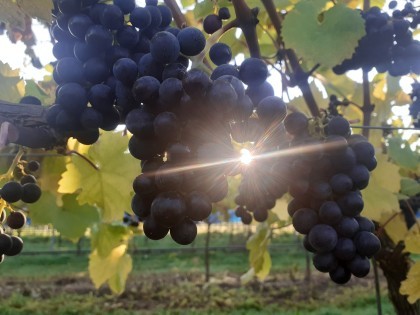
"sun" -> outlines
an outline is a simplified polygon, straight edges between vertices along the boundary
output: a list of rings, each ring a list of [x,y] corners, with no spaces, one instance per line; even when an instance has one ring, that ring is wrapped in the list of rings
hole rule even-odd
[[[252,162],[253,158],[250,151],[247,149],[241,149],[240,152],[241,155],[240,158],[241,163],[248,165]]]

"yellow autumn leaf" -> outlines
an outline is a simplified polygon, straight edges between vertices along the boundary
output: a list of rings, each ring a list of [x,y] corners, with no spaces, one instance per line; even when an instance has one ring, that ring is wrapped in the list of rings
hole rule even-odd
[[[387,234],[395,244],[405,239],[406,235],[407,235],[408,231],[406,223],[404,216],[400,211],[396,213],[388,214],[384,214],[379,221],[383,227],[384,223],[385,224],[384,228]]]
[[[392,163],[388,162],[388,156],[384,154],[377,154],[378,165],[376,169],[371,173],[371,177],[369,185],[366,189],[362,191],[365,205],[364,210],[364,215],[375,221],[380,221],[383,216],[391,215],[400,210],[397,194],[400,190],[400,180],[399,167]]]
[[[123,292],[125,287],[125,283],[128,275],[132,269],[132,261],[131,256],[126,253],[127,245],[120,245],[112,250],[110,254],[105,258],[101,258],[98,254],[96,250],[89,255],[89,275],[96,288],[98,288],[106,282],[108,281],[109,286],[113,292],[119,294]]]
[[[288,201],[287,201],[284,196],[283,198],[277,200],[276,203],[275,207],[270,211],[275,214],[279,220],[284,221],[286,221],[290,219],[290,217],[287,211]]]
[[[407,299],[409,303],[414,304],[416,301],[420,299],[420,261],[414,264],[410,269],[407,275],[407,279],[401,282],[400,293],[403,295],[408,295]]]
[[[405,249],[411,253],[418,254],[420,254],[420,229],[419,227],[416,223],[410,230],[408,235],[406,236],[405,241],[406,248]]]
[[[132,190],[132,180],[140,171],[138,162],[127,153],[128,141],[128,137],[124,136],[120,133],[103,133],[98,141],[90,147],[84,159],[77,155],[71,156],[71,162],[67,163],[66,172],[63,173],[59,185],[59,193],[74,193],[79,192],[77,201],[81,204],[88,204],[98,206],[102,212],[102,220],[107,221],[120,220],[125,211],[130,211],[130,206]]]

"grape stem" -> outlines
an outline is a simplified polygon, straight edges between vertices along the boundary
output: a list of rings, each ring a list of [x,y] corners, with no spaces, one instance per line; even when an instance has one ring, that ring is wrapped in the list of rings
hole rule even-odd
[[[4,174],[0,176],[0,180],[4,179],[8,179],[7,180],[13,177],[13,174],[14,170],[18,164],[19,164],[20,160],[24,154],[25,151],[24,151],[23,147],[19,147],[19,150],[15,156],[7,172]]]
[[[277,12],[274,4],[272,0],[261,0],[277,33],[277,40],[280,46],[280,47],[284,47],[284,43],[282,41],[281,31],[282,25],[282,19]],[[297,84],[302,92],[305,101],[310,111],[312,116],[316,117],[320,117],[320,111],[309,85],[307,79],[303,80],[298,80]],[[286,56],[290,64],[292,76],[297,73],[302,73],[304,72],[295,53],[292,49],[286,49]]]
[[[82,154],[74,150],[70,150],[66,152],[66,155],[70,156],[71,155],[76,155],[80,157],[93,167],[94,169],[98,171],[100,170],[98,166],[94,164],[91,160]]]

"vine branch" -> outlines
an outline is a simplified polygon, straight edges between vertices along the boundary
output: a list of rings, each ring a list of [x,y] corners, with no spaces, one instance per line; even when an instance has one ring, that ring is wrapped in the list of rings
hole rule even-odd
[[[187,21],[185,17],[175,0],[164,0],[164,2],[166,5],[171,11],[176,24],[179,28],[182,28],[188,25]]]
[[[31,148],[51,148],[65,144],[65,137],[54,131],[48,124],[46,120],[46,107],[37,105],[25,104],[18,104],[2,101],[0,99],[0,148],[10,143],[14,143],[20,145]]]
[[[257,16],[258,12],[257,10],[250,9],[246,2],[243,0],[232,0],[239,26],[244,34],[249,50],[251,57],[257,58],[261,58],[260,50],[256,29],[258,22]]]

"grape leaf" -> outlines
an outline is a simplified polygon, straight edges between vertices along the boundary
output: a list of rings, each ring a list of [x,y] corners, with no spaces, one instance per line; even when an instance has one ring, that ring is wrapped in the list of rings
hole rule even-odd
[[[412,227],[405,239],[405,250],[409,251],[410,253],[419,254],[420,254],[420,230],[419,226],[420,222],[417,223],[417,224]]]
[[[91,240],[92,244],[92,248],[96,249],[97,253],[101,258],[105,258],[111,253],[113,249],[121,245],[128,245],[128,240],[131,235],[131,231],[128,227],[121,225],[116,225],[103,223],[92,228],[92,236]]]
[[[20,76],[20,72],[19,69],[11,69],[9,65],[4,63],[0,62],[0,91],[1,99],[11,102],[19,102],[24,94],[25,88],[24,82]],[[1,5],[0,10],[1,12]]]
[[[363,214],[373,220],[379,221],[384,214],[391,214],[399,210],[399,202],[396,194],[400,191],[400,180],[399,167],[394,164],[387,161],[387,155],[383,154],[377,154],[378,166],[371,174],[369,185],[366,189],[362,191],[365,206]]]
[[[69,158],[64,156],[56,157],[47,157],[49,156],[43,158],[41,167],[40,176],[38,180],[43,192],[47,191],[55,194],[59,189],[58,183],[61,177],[61,175],[66,169],[66,162]]]
[[[412,170],[416,170],[419,166],[420,162],[420,156],[417,152],[412,151],[408,143],[400,138],[395,137],[388,140],[388,153],[391,159],[395,161],[395,163],[401,166]]]
[[[246,248],[250,251],[249,255],[249,259],[252,271],[247,273],[254,275],[262,281],[269,273],[272,264],[270,255],[268,251],[268,246],[270,243],[270,239],[271,231],[268,223],[265,222],[258,225],[257,229],[254,235],[253,234],[247,242]],[[250,278],[249,275],[240,280],[245,281]]]
[[[21,9],[32,18],[37,18],[45,22],[51,22],[52,18],[51,11],[52,13],[53,5],[53,1],[49,0],[39,0],[35,1],[31,0],[17,0],[16,2]]]
[[[407,275],[407,279],[401,282],[400,293],[403,295],[408,295],[407,299],[410,303],[414,304],[416,301],[420,299],[420,261],[418,261],[411,267]]]
[[[351,57],[359,41],[365,34],[364,21],[359,13],[347,7],[343,4],[338,4],[323,12],[324,8],[328,1],[303,0],[295,5],[294,9],[287,14],[283,22],[282,34],[286,47],[295,49],[298,55],[304,58],[323,65],[331,67],[341,63],[345,59]]]
[[[417,181],[411,178],[403,177],[401,180],[401,193],[407,196],[413,196],[420,193],[420,183]]]
[[[19,7],[16,3],[11,0],[0,0],[0,21],[11,23],[12,26],[17,28],[21,30],[25,30],[25,12],[19,8]]]
[[[106,258],[101,257],[96,250],[91,253],[89,257],[89,274],[96,288],[98,288],[106,282],[108,281],[111,290],[115,293],[119,294],[123,292],[128,275],[132,269],[132,261],[131,256],[126,253],[127,245],[120,245],[112,250]]]
[[[43,193],[39,201],[29,206],[30,216],[34,223],[41,224],[52,224],[63,236],[72,240],[76,240],[83,236],[87,228],[99,220],[99,214],[97,209],[88,205],[80,206],[76,200],[76,195],[66,195],[62,196],[62,206],[57,205],[57,196],[50,192],[43,192]]]
[[[276,200],[276,204],[274,208],[271,211],[272,213],[276,215],[278,220],[285,221],[290,220],[290,217],[287,211],[288,202],[284,197],[280,199],[278,199]]]
[[[358,8],[362,8],[363,4],[363,0],[340,0],[338,1],[344,3],[349,7],[354,9],[360,7]],[[371,7],[376,6],[380,8],[382,8],[385,4],[386,1],[384,0],[371,0],[370,3]]]
[[[127,153],[128,140],[128,136],[121,136],[121,133],[103,133],[97,143],[90,147],[85,157],[98,166],[97,170],[87,161],[77,155],[71,157],[71,162],[67,164],[66,171],[63,175],[59,183],[59,193],[71,193],[80,192],[77,199],[81,205],[88,204],[98,206],[102,212],[102,219],[105,221],[120,220],[125,211],[130,211],[131,192],[132,190],[130,179],[134,179],[135,174],[139,172],[139,167],[138,162]]]
[[[408,232],[407,226],[404,215],[399,211],[395,211],[394,213],[384,214],[380,220],[378,220],[384,228],[387,234],[390,238],[395,244],[405,239]]]

